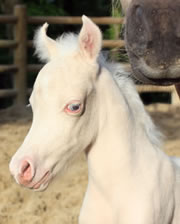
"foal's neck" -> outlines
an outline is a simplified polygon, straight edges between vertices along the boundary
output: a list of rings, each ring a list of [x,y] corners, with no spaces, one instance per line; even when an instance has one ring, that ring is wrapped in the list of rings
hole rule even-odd
[[[152,149],[153,147],[147,136],[144,132],[144,128],[142,124],[138,123],[138,130],[137,127],[137,121],[131,108],[126,98],[117,85],[106,69],[99,78],[98,87],[98,100],[97,104],[99,107],[98,113],[99,115],[99,132],[96,141],[88,153],[89,180],[107,189],[112,189],[112,186],[117,186],[123,180],[127,179],[131,174],[135,168],[135,164],[140,164],[139,159],[143,157],[139,155],[142,155],[148,159],[149,154],[153,154],[157,150]],[[141,110],[139,116],[144,116],[145,111]],[[146,145],[146,150],[145,147],[140,147],[140,143]],[[143,164],[147,160],[143,158],[144,159]],[[132,93],[131,92],[133,98],[133,91]],[[107,181],[108,177],[110,179]]]
[[[99,122],[98,126],[99,126],[98,136],[96,141],[89,153],[88,158],[90,159],[95,156],[100,157],[101,161],[105,160],[107,155],[107,159],[111,161],[116,158],[121,159],[121,157],[125,158],[130,153],[131,147],[131,132],[133,124],[133,117],[131,117],[128,105],[127,104],[117,85],[108,72],[108,71],[104,70],[99,78],[98,85],[97,99]]]

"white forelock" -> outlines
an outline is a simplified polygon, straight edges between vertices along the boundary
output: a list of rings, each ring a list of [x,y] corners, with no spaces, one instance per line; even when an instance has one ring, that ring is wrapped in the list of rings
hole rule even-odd
[[[59,37],[56,39],[56,41],[59,46],[59,52],[60,56],[64,56],[72,53],[78,50],[78,35],[77,35],[73,33],[65,33],[63,34]]]
[[[78,47],[78,35],[77,35],[73,33],[64,33],[55,40],[52,39],[48,37],[45,37],[52,41],[52,42],[56,50],[57,55],[56,56],[56,57],[61,56],[59,57],[65,56],[74,52],[77,51]],[[41,61],[46,63],[50,60],[50,56],[44,41],[44,36],[42,32],[42,28],[44,27],[40,27],[37,31],[35,35],[33,43],[34,43],[35,49],[35,53]]]

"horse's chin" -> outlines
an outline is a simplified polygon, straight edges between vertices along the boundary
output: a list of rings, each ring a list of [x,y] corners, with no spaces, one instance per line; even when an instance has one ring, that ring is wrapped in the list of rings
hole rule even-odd
[[[175,84],[180,83],[180,65],[176,66],[175,65],[165,69],[154,68],[146,64],[145,60],[141,58],[137,58],[136,56],[134,57],[130,57],[130,60],[132,68],[133,73],[132,74],[135,79],[144,84],[166,86]]]
[[[151,80],[150,78],[148,83],[149,85],[153,85],[166,86],[175,85],[179,83],[180,83],[180,78],[177,78],[173,79],[160,79],[152,80],[154,79]]]
[[[135,69],[132,68],[133,72],[133,77],[139,82],[143,84],[152,85],[166,86],[173,85],[180,83],[180,78],[161,78],[157,79],[151,78],[146,75],[146,73],[143,73],[143,71]]]

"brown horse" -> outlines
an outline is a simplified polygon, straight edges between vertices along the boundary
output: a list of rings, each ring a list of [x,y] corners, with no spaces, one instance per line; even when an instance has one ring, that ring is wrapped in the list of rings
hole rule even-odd
[[[138,80],[142,82],[147,84],[160,85],[167,85],[176,84],[176,88],[178,88],[178,83],[180,83],[180,0],[120,0],[124,11],[126,16],[126,33],[125,31],[126,46],[128,53],[133,72],[133,76]]]

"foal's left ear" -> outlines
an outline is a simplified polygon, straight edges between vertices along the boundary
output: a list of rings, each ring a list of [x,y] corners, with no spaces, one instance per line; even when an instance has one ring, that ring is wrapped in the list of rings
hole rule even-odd
[[[102,35],[100,30],[98,26],[94,23],[87,17],[83,15],[82,18],[83,25],[80,32],[79,37],[79,45],[81,52],[83,52],[88,58],[97,60],[96,59],[98,56],[100,52],[102,45]]]

